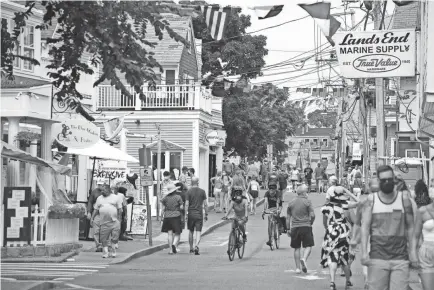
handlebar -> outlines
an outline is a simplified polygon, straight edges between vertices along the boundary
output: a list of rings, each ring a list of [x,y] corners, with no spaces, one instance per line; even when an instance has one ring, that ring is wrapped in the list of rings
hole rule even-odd
[[[262,215],[262,219],[264,219],[264,216],[267,214],[271,214],[275,215],[280,213],[280,211],[276,208],[274,209],[270,209],[272,210],[268,209],[263,211]]]

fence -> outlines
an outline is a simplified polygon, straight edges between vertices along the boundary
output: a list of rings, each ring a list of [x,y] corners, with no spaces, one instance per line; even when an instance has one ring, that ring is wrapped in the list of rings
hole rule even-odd
[[[32,220],[32,237],[31,244],[34,246],[41,245],[45,245],[46,219],[45,213],[44,209],[40,210],[38,205],[35,206],[35,211],[31,214]]]

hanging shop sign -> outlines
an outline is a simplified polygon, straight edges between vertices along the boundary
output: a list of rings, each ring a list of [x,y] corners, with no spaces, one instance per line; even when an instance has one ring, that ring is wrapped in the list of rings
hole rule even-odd
[[[31,187],[5,187],[4,190],[4,233],[3,238],[4,236],[3,246],[11,245],[27,245],[31,243]]]
[[[207,134],[205,138],[207,142],[208,142],[210,146],[225,146],[225,142],[226,136],[225,132],[221,130],[217,131],[218,130],[213,130]]]
[[[353,152],[352,157],[353,161],[355,160],[360,161],[362,156],[362,148],[361,143],[353,143]]]
[[[336,33],[334,39],[337,44],[336,48],[341,75],[346,78],[399,77],[409,77],[415,75],[416,62],[415,61],[416,48],[415,37],[415,30],[407,29],[399,29],[401,30],[371,31]]]
[[[100,137],[100,129],[94,124],[86,120],[77,120],[69,119],[71,120],[66,120],[60,123],[56,123],[52,125],[52,133],[55,140],[65,147],[69,147],[78,149],[82,149],[87,148],[95,144],[99,141]]]
[[[141,167],[140,170],[140,175],[141,185],[144,186],[152,186],[153,184],[153,173],[151,168],[147,167]]]

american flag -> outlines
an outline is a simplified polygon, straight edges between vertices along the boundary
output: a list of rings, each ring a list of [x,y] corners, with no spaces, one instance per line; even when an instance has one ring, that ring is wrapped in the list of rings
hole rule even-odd
[[[215,6],[201,6],[201,10],[205,18],[208,29],[213,39],[217,40],[217,41],[222,39],[227,23],[229,14],[231,9],[229,8],[222,8]]]

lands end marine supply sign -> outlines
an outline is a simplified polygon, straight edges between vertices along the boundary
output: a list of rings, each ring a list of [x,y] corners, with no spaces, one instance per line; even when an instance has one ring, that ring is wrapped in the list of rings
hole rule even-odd
[[[415,54],[416,50],[415,37],[415,30],[389,30],[387,31],[370,31],[337,33],[334,38],[337,44],[337,53],[341,75],[347,78],[405,77],[415,76]]]

